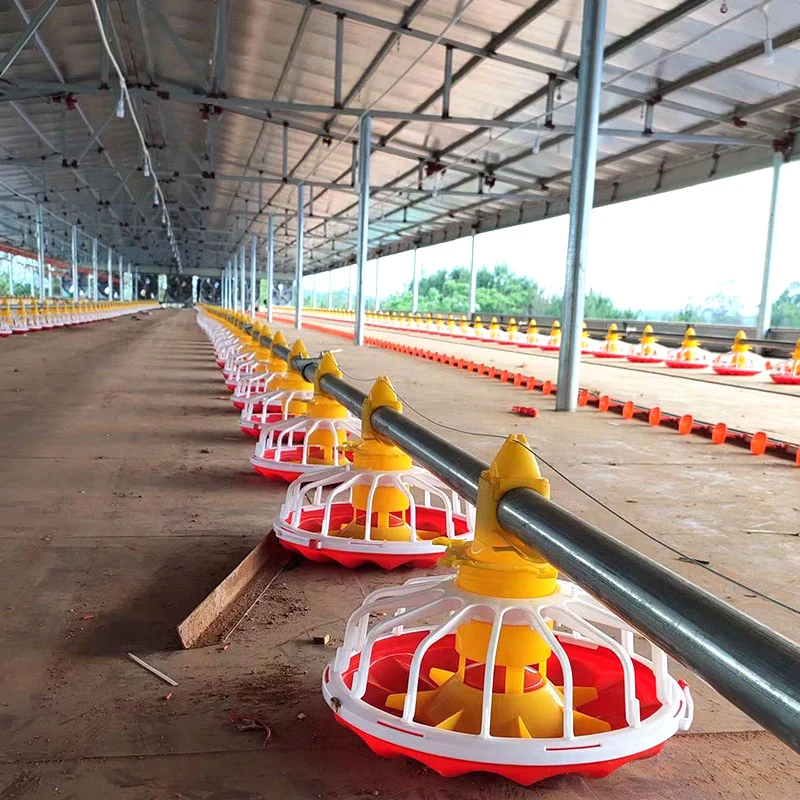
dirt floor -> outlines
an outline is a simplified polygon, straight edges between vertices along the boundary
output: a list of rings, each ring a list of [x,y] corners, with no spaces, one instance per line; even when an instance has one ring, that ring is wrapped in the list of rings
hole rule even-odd
[[[319,692],[320,671],[333,654],[348,615],[370,589],[404,581],[412,572],[352,571],[305,563],[284,572],[232,637],[231,647],[181,651],[174,628],[267,532],[285,491],[249,470],[252,441],[244,438],[206,341],[189,310],[173,310],[0,341],[0,798],[194,798],[208,800],[383,797],[434,800],[613,798],[617,800],[793,798],[798,794],[800,759],[689,674],[698,704],[694,732],[674,738],[659,757],[627,766],[603,781],[559,777],[527,790],[486,774],[447,780],[411,761],[380,759],[334,721]],[[365,389],[376,374],[387,373],[416,410],[466,432],[445,432],[454,441],[489,461],[499,441],[478,434],[523,430],[546,459],[584,489],[658,538],[795,608],[800,607],[800,539],[796,537],[800,472],[791,464],[645,426],[630,426],[596,413],[552,414],[552,398],[530,397],[543,414],[529,421],[507,414],[518,398],[513,388],[385,350],[355,349],[341,339],[313,332],[306,337],[311,351],[334,346],[349,378]],[[796,635],[798,616],[679,558],[621,521],[548,469],[555,500],[787,635]],[[261,717],[273,730],[268,743],[259,732],[239,732],[227,713]],[[179,681],[173,689],[126,658],[131,651]],[[311,643],[318,632],[334,637],[326,647]],[[777,534],[748,534],[756,528]]]

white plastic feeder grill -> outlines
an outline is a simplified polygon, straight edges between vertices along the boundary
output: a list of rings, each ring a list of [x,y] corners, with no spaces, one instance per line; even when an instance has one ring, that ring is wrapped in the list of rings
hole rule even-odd
[[[300,475],[327,469],[331,467],[347,465],[349,451],[344,446],[348,438],[359,437],[361,432],[360,420],[351,415],[345,407],[324,392],[320,385],[320,379],[328,374],[340,378],[342,374],[332,353],[324,353],[317,369],[313,386],[313,396],[302,415],[265,426],[261,430],[251,462],[255,470],[269,479],[281,479],[291,482]]]
[[[559,581],[556,594],[531,600],[491,599],[460,590],[450,575],[412,579],[399,588],[374,591],[348,621],[343,644],[324,672],[322,691],[340,723],[356,732],[378,755],[413,757],[447,777],[474,771],[493,772],[525,785],[559,774],[576,773],[586,777],[603,777],[628,761],[655,755],[673,734],[690,726],[694,707],[689,688],[669,675],[666,654],[572,583]],[[501,632],[512,627],[534,630],[553,652],[545,664],[525,665],[522,683],[509,693],[509,667],[501,665]],[[477,622],[490,631],[485,662],[471,661],[456,651],[458,627]],[[557,728],[540,737],[532,733],[549,716]],[[443,615],[438,625],[412,625]],[[634,645],[645,641],[646,656]],[[554,716],[542,710],[562,709]],[[563,707],[579,709],[563,715]]]
[[[573,583],[558,580],[558,571],[533,550],[526,557],[508,545],[497,518],[498,504],[506,492],[523,487],[549,497],[549,488],[523,435],[510,436],[478,483],[474,541],[450,543],[448,561],[457,568],[455,574],[414,579],[399,587],[374,591],[348,620],[342,645],[323,674],[323,695],[341,723],[356,732],[377,754],[412,756],[447,777],[477,770],[496,773],[525,785],[565,772],[601,778],[628,761],[656,754],[668,738],[691,723],[693,702],[687,687],[669,676],[666,654]]]
[[[305,415],[287,419],[261,428],[255,450],[250,460],[256,472],[270,479],[283,479],[290,483],[301,475],[328,469],[333,465],[346,466],[349,461],[341,445],[346,438],[359,436],[361,427],[359,419],[349,416],[341,420],[315,419]]]
[[[772,381],[778,384],[789,385],[800,385],[800,339],[798,339],[789,359],[779,362],[773,366],[770,372],[770,377]]]
[[[420,466],[394,472],[362,470],[346,465],[301,476],[290,485],[275,526],[276,536],[287,549],[293,550],[314,561],[335,561],[349,568],[371,562],[388,570],[403,565],[431,567],[446,553],[446,548],[433,542],[440,537],[470,539],[472,529],[472,507]],[[388,489],[394,497],[403,496],[406,507],[389,512],[378,507]]]
[[[747,342],[747,337],[743,331],[739,331],[736,336],[731,350],[714,358],[712,362],[712,369],[718,374],[726,376],[732,376],[749,377],[757,375],[765,371],[766,367],[765,359],[751,351],[751,347]]]
[[[291,365],[295,358],[308,358],[308,353],[302,341],[298,339],[289,351],[288,362],[276,355],[274,349],[267,368],[273,370],[280,364],[285,371],[270,375],[266,382],[266,391],[251,395],[244,401],[239,423],[240,429],[246,434],[257,438],[263,427],[280,421],[305,414],[308,402],[313,396],[313,387]],[[285,342],[279,334],[273,339],[273,345]]]
[[[277,537],[285,547],[299,552],[312,561],[333,560],[345,566],[356,567],[367,562],[389,569],[405,564],[431,567],[447,551],[437,539],[468,542],[472,537],[473,508],[426,470],[413,465],[410,457],[378,435],[372,427],[371,416],[376,408],[387,407],[402,413],[402,406],[387,377],[377,379],[363,405],[361,424],[361,440],[350,447],[353,463],[302,476],[290,485],[275,528]]]

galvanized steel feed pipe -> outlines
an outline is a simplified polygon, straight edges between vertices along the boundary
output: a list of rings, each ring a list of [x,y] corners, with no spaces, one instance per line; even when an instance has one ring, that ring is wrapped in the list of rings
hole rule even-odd
[[[498,516],[510,543],[524,554],[536,551],[717,690],[722,695],[796,751],[800,753],[800,647],[764,625],[529,489],[510,490],[499,503]],[[480,474],[488,465],[388,407],[375,409],[370,420],[375,430],[393,442],[469,501],[475,504]],[[359,417],[366,394],[331,374],[321,377],[320,388]],[[298,358],[292,365],[309,381],[313,380],[318,361]],[[278,346],[275,353],[288,361],[289,349]]]

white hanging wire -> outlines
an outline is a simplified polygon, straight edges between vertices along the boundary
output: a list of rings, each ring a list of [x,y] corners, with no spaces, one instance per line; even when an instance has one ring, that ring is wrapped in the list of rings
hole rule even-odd
[[[176,259],[179,271],[182,269],[180,255],[173,231],[170,215],[166,210],[167,206],[165,197],[159,182],[143,132],[136,114],[135,108],[128,90],[127,81],[115,57],[104,29],[100,12],[96,0],[90,0],[95,17],[101,41],[111,63],[118,77],[120,88],[120,100],[124,99],[138,136],[143,153],[145,167],[145,171],[151,174],[154,184],[154,205],[158,205],[160,200],[164,213],[168,239]]]

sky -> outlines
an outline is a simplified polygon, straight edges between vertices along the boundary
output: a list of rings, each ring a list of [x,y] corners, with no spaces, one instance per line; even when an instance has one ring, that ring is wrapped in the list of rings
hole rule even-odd
[[[688,303],[698,303],[719,292],[741,298],[744,316],[757,314],[764,258],[772,172],[771,168],[592,210],[586,288],[610,297],[616,305],[644,311],[681,309]],[[514,272],[531,277],[549,293],[561,294],[564,285],[568,216],[554,218],[476,235],[475,256],[478,265],[489,268],[504,263]],[[800,161],[782,167],[777,211],[770,297],[773,301],[792,282],[800,281],[800,228],[797,211],[800,207]],[[470,264],[470,237],[419,249],[417,258],[423,274]],[[406,252],[380,259],[378,289],[380,299],[403,291],[412,280],[413,252]],[[375,297],[375,261],[370,261],[366,269],[366,296]],[[348,287],[348,268],[333,271],[332,283],[334,290]],[[319,293],[328,291],[327,277],[318,277]]]

